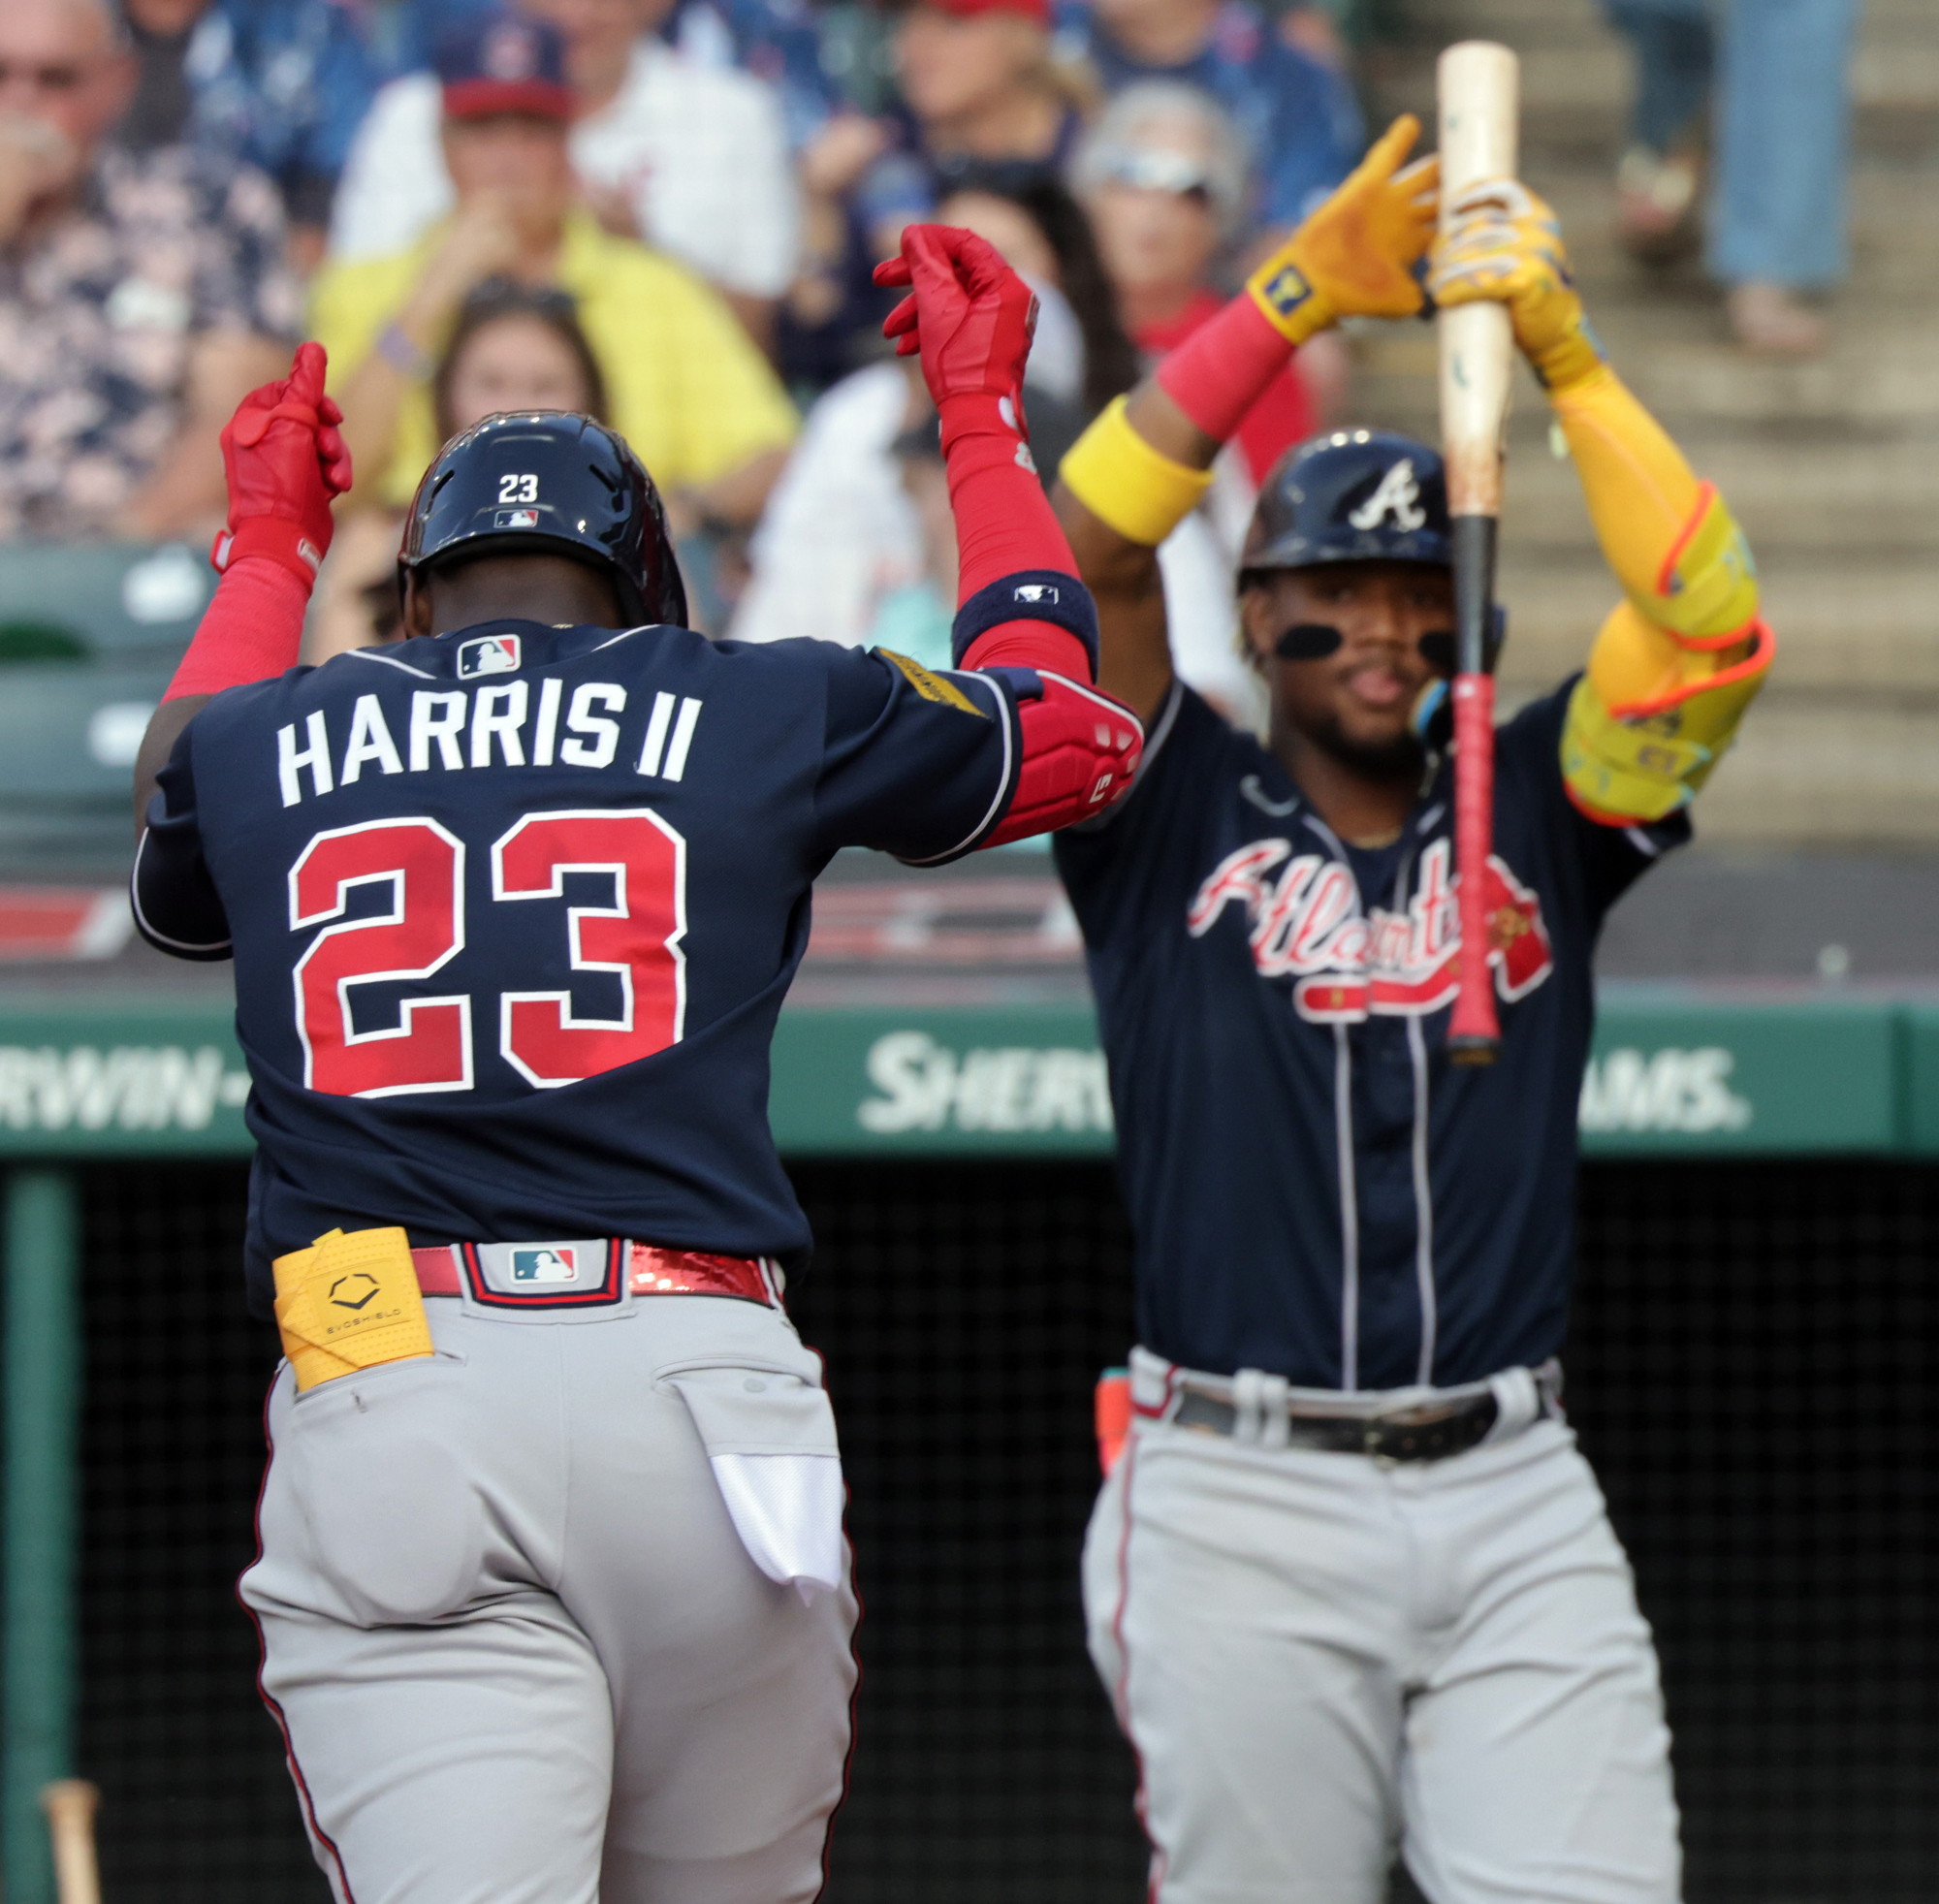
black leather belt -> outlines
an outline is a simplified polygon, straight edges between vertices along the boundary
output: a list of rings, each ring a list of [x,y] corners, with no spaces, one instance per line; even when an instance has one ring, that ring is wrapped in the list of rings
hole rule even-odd
[[[1457,1402],[1407,1408],[1369,1416],[1325,1415],[1288,1412],[1286,1446],[1355,1454],[1396,1462],[1438,1461],[1479,1445],[1495,1426],[1501,1410],[1493,1392],[1484,1392]],[[1233,1404],[1187,1388],[1169,1418],[1172,1426],[1229,1437],[1235,1433],[1239,1412]]]

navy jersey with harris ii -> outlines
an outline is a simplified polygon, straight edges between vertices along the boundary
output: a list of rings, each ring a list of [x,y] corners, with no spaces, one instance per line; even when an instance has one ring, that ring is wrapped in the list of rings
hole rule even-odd
[[[1497,998],[1510,1034],[1493,1067],[1453,1067],[1445,1045],[1461,944],[1452,868],[1452,761],[1441,759],[1397,840],[1377,849],[1342,841],[1274,754],[1176,681],[1152,724],[1139,789],[1102,822],[1059,836],[1056,856],[1084,931],[1117,1111],[1121,1182],[1134,1222],[1139,1340],[1174,1365],[1224,1375],[1258,1368],[1309,1389],[1377,1390],[1477,1382],[1504,1368],[1539,1366],[1562,1345],[1573,1267],[1576,1105],[1593,1025],[1591,956],[1604,912],[1659,853],[1688,838],[1687,817],[1618,829],[1590,821],[1565,795],[1559,753],[1570,684],[1527,707],[1497,735],[1495,847],[1489,879]],[[1352,560],[1447,561],[1446,496],[1438,460],[1403,439],[1359,432],[1316,445],[1264,499],[1248,559],[1260,569]]]
[[[1065,821],[1120,793],[1137,759],[1138,723],[1062,671],[1095,653],[1095,624],[1033,476],[986,484],[957,507],[1001,573],[958,615],[959,669],[942,674],[813,642],[737,651],[691,634],[652,485],[620,441],[581,416],[500,416],[446,447],[406,527],[405,643],[284,673],[345,464],[313,344],[286,382],[251,395],[227,430],[233,563],[147,740],[138,776],[159,774],[134,878],[143,932],[169,951],[236,959],[239,1029],[254,1079],[253,1293],[273,1303],[288,1358],[270,1387],[260,1555],[240,1582],[315,1853],[340,1904],[436,1894],[527,1904],[813,1898],[849,1746],[853,1620],[835,1426],[816,1365],[786,1320],[774,1272],[808,1243],[765,1120],[767,1040],[808,934],[810,882],[834,848],[852,841],[927,861]],[[919,308],[944,338],[993,306],[1019,319],[950,366],[958,379],[1020,381],[1029,292],[969,235],[931,234]],[[1017,428],[1003,423],[1002,468],[1017,464]]]
[[[246,1115],[257,1141],[250,1250],[251,1300],[268,1314],[270,1260],[336,1225],[401,1224],[421,1246],[471,1238],[607,1234],[793,1266],[806,1259],[808,1228],[775,1152],[766,1118],[769,1040],[809,934],[811,883],[838,848],[855,843],[936,864],[988,842],[1011,806],[1022,755],[1015,673],[932,675],[898,657],[808,641],[746,648],[694,635],[670,598],[655,624],[625,630],[500,620],[352,654],[219,695],[185,730],[166,770],[136,870],[137,917],[150,941],[181,956],[236,959],[238,1031],[255,1084]],[[439,551],[491,539],[551,525],[559,419],[481,425],[415,532]]]

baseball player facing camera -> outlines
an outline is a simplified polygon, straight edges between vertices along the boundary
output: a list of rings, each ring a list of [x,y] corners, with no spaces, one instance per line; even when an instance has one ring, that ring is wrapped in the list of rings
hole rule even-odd
[[[1436,162],[1400,169],[1418,128],[1403,119],[1229,306],[1082,438],[1063,464],[1059,507],[1100,612],[1101,683],[1147,718],[1145,765],[1128,800],[1055,846],[1085,936],[1110,1070],[1137,1268],[1130,1434],[1095,1508],[1083,1567],[1092,1653],[1138,1757],[1159,1904],[1378,1904],[1396,1844],[1432,1904],[1674,1904],[1680,1884],[1677,1822],[1654,1647],[1597,1485],[1563,1418],[1559,1364],[1572,1274],[1577,1097],[1593,1022],[1591,956],[1605,909],[1659,855],[1689,837],[1688,808],[1771,662],[1750,557],[1726,507],[1615,377],[1586,324],[1548,208],[1511,181],[1466,193],[1436,242]],[[1565,435],[1621,594],[1577,675],[1499,731],[1488,900],[1503,1048],[1491,1068],[1454,1068],[1446,1048],[1460,954],[1445,705],[1452,656],[1448,517],[1441,460],[1427,445],[1371,430],[1337,431],[1292,450],[1264,484],[1237,577],[1242,641],[1272,693],[1267,745],[1231,730],[1171,672],[1155,548],[1203,492],[1213,456],[1302,338],[1341,317],[1418,312],[1419,260],[1439,302],[1502,301]]]
[[[1139,723],[1094,688],[1095,616],[1030,463],[1019,400],[1034,300],[989,247],[968,233],[916,226],[887,274],[913,288],[890,327],[921,364],[938,406],[964,555],[955,670],[808,640],[744,649],[692,634],[654,487],[619,436],[573,413],[497,415],[448,444],[419,489],[402,548],[403,640],[296,667],[303,607],[349,473],[317,345],[302,346],[289,378],[251,395],[223,434],[232,501],[221,585],[150,731],[138,771],[137,918],[151,943],[185,958],[235,959],[238,1033],[253,1078],[249,1297],[282,1331],[257,1560],[241,1581],[316,1856],[343,1904],[776,1904],[816,1896],[850,1737],[854,1621],[836,1433],[819,1370],[781,1307],[811,1241],[766,1123],[767,1057],[778,1011],[809,938],[811,883],[839,846],[867,844],[925,865],[1098,812],[1127,788],[1140,754]]]

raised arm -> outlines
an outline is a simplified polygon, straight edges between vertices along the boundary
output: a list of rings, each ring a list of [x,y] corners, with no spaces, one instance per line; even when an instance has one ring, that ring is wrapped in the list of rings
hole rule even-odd
[[[1775,652],[1774,637],[1760,617],[1756,570],[1741,532],[1714,486],[1699,480],[1674,443],[1610,368],[1572,282],[1557,222],[1544,202],[1515,182],[1477,186],[1452,206],[1448,233],[1435,244],[1429,288],[1444,306],[1489,299],[1509,304],[1518,344],[1544,389],[1568,442],[1605,557],[1625,592],[1597,636],[1586,672],[1573,694],[1562,744],[1562,766],[1570,798],[1591,817],[1615,826],[1659,819],[1689,802],[1731,744],[1745,708],[1764,683]]]
[[[308,341],[298,348],[290,375],[249,393],[220,434],[229,500],[228,527],[217,539],[211,558],[223,578],[143,738],[135,772],[134,800],[137,834],[143,829],[158,777],[183,729],[212,695],[230,686],[272,677],[296,665],[306,605],[332,533],[331,500],[350,488],[351,461],[337,429],[341,412],[323,393],[326,362],[323,346]]]
[[[998,675],[1018,710],[1022,747],[1016,786],[1003,820],[982,844],[991,845],[1066,826],[1093,815],[1128,792],[1142,750],[1142,728],[1124,707],[1097,692],[1097,619],[1065,535],[1045,497],[1028,446],[1021,381],[1035,318],[1035,297],[990,244],[964,229],[913,224],[904,231],[901,256],[876,268],[876,281],[912,287],[883,327],[903,355],[919,355],[925,381],[937,404],[959,549],[959,604],[952,634],[955,665]]]
[[[1346,315],[1405,316],[1418,313],[1425,301],[1412,270],[1426,249],[1435,215],[1439,161],[1431,158],[1401,168],[1420,130],[1413,115],[1403,115],[1372,148],[1361,165],[1250,278],[1245,289],[1129,395],[1104,411],[1065,458],[1055,501],[1083,576],[1096,597],[1101,643],[1100,684],[1149,718],[1168,691],[1172,676],[1157,548],[1203,495],[1217,453],[1301,343]]]

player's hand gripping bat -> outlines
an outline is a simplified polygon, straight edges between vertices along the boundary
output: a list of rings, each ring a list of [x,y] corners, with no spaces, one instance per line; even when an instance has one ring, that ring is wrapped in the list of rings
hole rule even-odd
[[[1502,303],[1483,301],[1439,314],[1441,415],[1452,538],[1457,656],[1452,697],[1455,744],[1455,838],[1462,936],[1457,994],[1448,1033],[1450,1057],[1456,1064],[1490,1064],[1500,1052],[1500,1031],[1492,982],[1486,873],[1492,845],[1494,578],[1504,458],[1504,431],[1514,348],[1510,314]],[[1489,42],[1464,42],[1443,51],[1437,73],[1443,230],[1451,205],[1467,187],[1480,180],[1512,177],[1517,170],[1518,65],[1512,50]]]
[[[45,1785],[38,1795],[48,1820],[59,1904],[100,1904],[93,1823],[99,1799],[98,1788],[84,1780],[65,1779]]]

